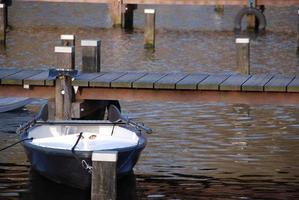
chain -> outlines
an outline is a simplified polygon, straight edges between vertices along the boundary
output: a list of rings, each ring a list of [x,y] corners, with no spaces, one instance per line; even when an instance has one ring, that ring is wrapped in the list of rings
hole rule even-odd
[[[88,172],[88,173],[92,174],[92,168],[93,170],[92,166],[91,166],[84,160],[81,161],[81,162],[83,169],[87,170]]]

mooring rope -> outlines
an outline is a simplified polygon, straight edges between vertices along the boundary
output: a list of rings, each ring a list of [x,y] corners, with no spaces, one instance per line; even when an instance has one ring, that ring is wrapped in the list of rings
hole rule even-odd
[[[29,138],[27,138],[20,140],[19,141],[12,144],[8,146],[1,149],[0,148],[0,152],[10,148],[24,141],[28,141],[28,140],[32,141],[33,139],[33,137]]]

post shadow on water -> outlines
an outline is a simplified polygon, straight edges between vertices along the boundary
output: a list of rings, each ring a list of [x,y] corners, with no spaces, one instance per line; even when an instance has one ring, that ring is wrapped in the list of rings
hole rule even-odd
[[[62,184],[58,184],[38,174],[35,170],[31,169],[30,172],[30,178],[29,189],[28,193],[21,194],[21,200],[55,200],[90,200],[91,196],[90,195],[90,190],[82,190],[66,186]],[[136,178],[133,172],[117,180],[117,200],[129,200],[127,199],[133,200],[137,199],[136,188]]]

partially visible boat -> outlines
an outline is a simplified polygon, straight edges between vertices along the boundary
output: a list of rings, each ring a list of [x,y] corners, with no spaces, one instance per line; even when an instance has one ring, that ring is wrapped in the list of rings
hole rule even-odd
[[[30,103],[32,100],[31,98],[21,97],[16,98],[14,97],[7,97],[5,98],[0,98],[0,113],[5,112],[11,111],[22,108],[23,107]]]

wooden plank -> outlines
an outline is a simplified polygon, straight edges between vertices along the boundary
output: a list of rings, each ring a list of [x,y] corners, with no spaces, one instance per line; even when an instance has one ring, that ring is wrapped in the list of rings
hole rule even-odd
[[[295,77],[296,76],[290,76],[276,75],[264,86],[264,90],[266,91],[275,92],[285,92],[287,91],[287,87],[290,83]]]
[[[123,76],[119,77],[121,78],[116,79],[111,82],[111,87],[122,88],[132,88],[133,82],[137,80],[138,80],[146,75],[146,73],[144,72],[129,72]]]
[[[180,81],[176,83],[176,89],[192,90],[196,90],[197,89],[197,85],[210,75],[206,74],[191,74],[189,75]]]
[[[50,77],[49,76],[49,72],[50,71],[46,70],[40,73],[30,77],[24,79],[24,85],[37,85],[44,86],[42,85],[53,86],[54,84],[54,79],[56,78]]]
[[[154,88],[157,89],[175,89],[176,83],[183,79],[184,78],[190,74],[184,73],[170,73],[168,74],[156,82],[154,84]]]
[[[116,79],[117,79],[126,74],[126,72],[110,72],[103,74],[104,75],[98,77],[94,79],[89,82],[89,85],[93,87],[111,87],[111,82]]]
[[[226,74],[214,74],[207,77],[207,78],[198,84],[198,90],[219,90],[219,87],[221,84],[222,83],[232,75]]]
[[[252,77],[245,82],[242,86],[242,91],[264,91],[264,86],[272,79],[273,75],[269,75],[265,74],[266,75],[252,75]]]
[[[0,79],[4,78],[4,77],[17,73],[18,71],[22,71],[20,69],[10,68],[4,68],[0,69]],[[0,81],[1,83],[1,79]]]
[[[41,70],[23,70],[14,74],[7,76],[2,79],[2,84],[11,85],[23,85],[23,80],[40,73],[43,71]]]
[[[133,88],[146,89],[153,89],[154,87],[154,83],[161,79],[162,78],[168,74],[162,73],[149,73],[147,74],[141,78],[135,81],[134,81],[132,86]]]
[[[233,75],[226,79],[220,86],[220,90],[225,91],[241,91],[241,87],[243,83],[247,81],[251,76],[252,75]]]
[[[292,81],[287,87],[287,92],[299,92],[299,76],[296,76],[296,78],[292,80]]]
[[[79,74],[79,76],[75,77],[75,80],[73,80],[72,85],[75,86],[82,86],[87,87],[89,86],[89,82],[105,74],[106,73],[83,73]]]

